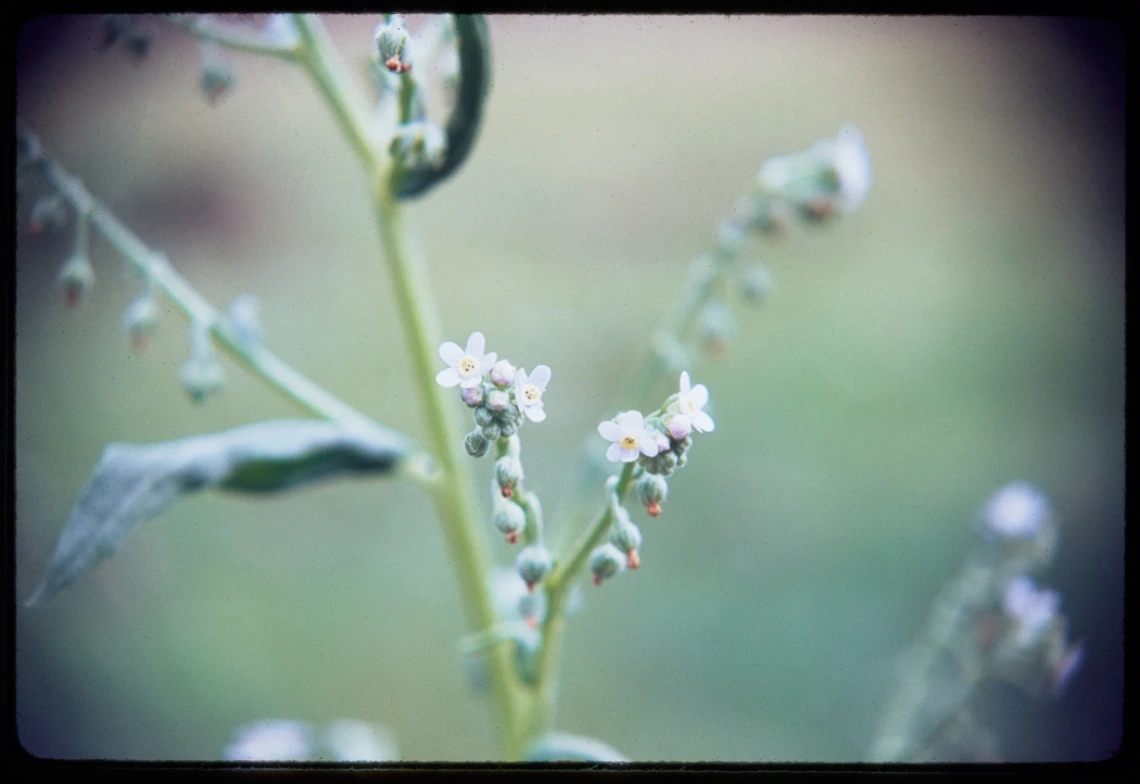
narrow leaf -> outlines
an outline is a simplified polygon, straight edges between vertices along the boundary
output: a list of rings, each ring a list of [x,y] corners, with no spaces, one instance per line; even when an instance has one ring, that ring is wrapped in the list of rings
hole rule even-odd
[[[533,745],[527,754],[526,761],[533,762],[576,761],[601,762],[629,762],[630,760],[606,744],[591,738],[556,732],[546,734]]]
[[[407,444],[403,436],[378,426],[365,430],[327,421],[285,419],[253,424],[218,433],[147,445],[109,443],[65,525],[41,585],[26,605],[46,603],[74,580],[117,552],[128,535],[142,522],[159,514],[181,494],[209,488],[255,493],[281,492],[309,482],[353,474],[389,474],[406,454]]]

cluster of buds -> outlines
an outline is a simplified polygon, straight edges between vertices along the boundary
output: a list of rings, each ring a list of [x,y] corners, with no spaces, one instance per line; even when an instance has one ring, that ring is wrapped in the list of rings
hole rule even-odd
[[[452,342],[441,343],[439,354],[448,367],[435,376],[437,383],[447,388],[459,386],[464,403],[471,409],[476,427],[465,439],[466,450],[474,457],[480,457],[487,453],[492,442],[514,436],[526,418],[536,423],[545,420],[543,396],[551,377],[550,367],[538,364],[529,375],[522,367],[517,369],[507,360],[498,360],[496,352],[485,353],[485,337],[478,331],[469,336],[465,349]]]
[[[840,213],[855,211],[865,200],[872,182],[870,160],[861,133],[854,125],[848,124],[842,128],[836,139],[820,141],[807,151],[777,157],[767,160],[756,175],[756,199],[766,207],[758,212],[764,229],[778,228],[789,208],[809,222],[820,222]]]
[[[716,424],[704,409],[710,398],[704,384],[692,385],[687,370],[681,374],[679,391],[670,396],[660,408],[648,417],[637,411],[624,411],[613,419],[599,424],[597,433],[611,443],[606,454],[610,462],[637,463],[631,478],[636,480],[637,493],[648,515],[657,518],[668,493],[667,477],[686,464],[694,433],[712,432]],[[612,476],[606,485],[612,520],[609,541],[591,552],[589,564],[597,585],[628,568],[634,570],[640,566],[641,532],[632,521],[617,492],[618,479]]]
[[[1059,696],[1083,659],[1083,643],[1071,644],[1068,639],[1068,620],[1060,613],[1061,597],[1056,591],[1039,588],[1029,573],[1046,565],[1052,559],[1058,537],[1057,522],[1046,497],[1028,482],[1015,482],[1003,488],[986,503],[979,518],[978,529],[985,543],[995,549],[1006,564],[1008,577],[995,602],[1000,608],[984,615],[979,624],[979,641],[989,652],[995,675],[1035,694],[1044,688],[1054,696]]]

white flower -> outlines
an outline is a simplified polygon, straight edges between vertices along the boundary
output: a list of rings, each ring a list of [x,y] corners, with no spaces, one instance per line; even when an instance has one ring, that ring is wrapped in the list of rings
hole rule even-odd
[[[1053,590],[1039,590],[1031,579],[1023,576],[1014,577],[1008,584],[1003,599],[1003,608],[1007,616],[1015,622],[1017,629],[1017,640],[1019,647],[1026,648],[1032,647],[1056,616],[1060,605],[1060,596]]]
[[[983,520],[992,531],[1002,536],[1013,538],[1031,538],[1038,534],[1049,512],[1048,501],[1035,487],[1027,482],[1014,482],[1003,488],[988,501],[983,511]]]
[[[324,736],[324,744],[332,754],[334,760],[344,762],[359,761],[378,762],[398,760],[398,752],[393,736],[383,728],[359,720],[339,719],[329,723]]]
[[[621,413],[613,420],[600,423],[598,427],[599,434],[607,440],[613,442],[607,451],[607,458],[612,462],[631,462],[637,459],[640,453],[650,457],[656,456],[660,450],[657,441],[657,433],[646,427],[643,415],[637,411],[627,411]]]
[[[551,369],[545,365],[540,365],[535,367],[529,377],[523,368],[518,369],[515,378],[515,402],[522,411],[531,421],[542,422],[546,417],[543,407],[542,396],[545,391],[551,377]]]
[[[239,727],[235,733],[235,740],[225,749],[225,759],[232,761],[273,761],[306,760],[311,752],[310,730],[307,724],[298,721],[277,719],[259,721]]]
[[[670,406],[670,410],[687,418],[688,422],[693,430],[700,433],[714,431],[715,424],[709,415],[701,409],[708,403],[709,396],[707,388],[702,383],[691,387],[689,374],[683,370],[680,379],[680,389],[678,399]],[[680,428],[683,423],[677,423]]]
[[[848,123],[841,130],[835,142],[830,145],[831,164],[835,170],[839,185],[838,199],[840,208],[846,211],[855,210],[864,202],[871,186],[872,178],[869,155],[864,145],[863,137],[857,127]]]
[[[437,374],[436,380],[441,386],[450,387],[458,385],[464,388],[474,387],[482,381],[483,376],[496,362],[497,354],[493,352],[484,354],[485,338],[481,332],[474,332],[469,336],[465,350],[449,340],[440,345],[439,355],[450,367]]]

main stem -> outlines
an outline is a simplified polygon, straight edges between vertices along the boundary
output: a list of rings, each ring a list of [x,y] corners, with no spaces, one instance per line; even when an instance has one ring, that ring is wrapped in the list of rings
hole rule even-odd
[[[491,558],[476,517],[477,506],[470,474],[457,436],[461,429],[435,380],[436,348],[439,335],[436,312],[423,268],[407,252],[402,210],[393,193],[390,161],[374,147],[367,130],[367,120],[336,51],[319,20],[313,15],[294,15],[303,44],[300,59],[328,103],[341,128],[371,177],[373,206],[382,245],[413,363],[413,375],[429,428],[429,446],[439,464],[440,476],[432,494],[457,575],[468,624],[476,633],[491,628],[497,621],[489,584]],[[508,760],[521,760],[527,740],[522,723],[527,693],[514,667],[510,643],[492,645],[487,653],[493,692],[502,725],[502,755]]]

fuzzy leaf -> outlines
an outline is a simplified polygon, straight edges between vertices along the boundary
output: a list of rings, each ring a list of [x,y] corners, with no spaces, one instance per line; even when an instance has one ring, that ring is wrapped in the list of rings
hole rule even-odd
[[[629,762],[630,760],[603,742],[587,737],[555,732],[546,734],[533,745],[527,754],[526,761],[533,762],[575,761],[598,762]]]
[[[42,604],[100,562],[116,553],[126,538],[140,523],[159,514],[181,494],[209,488],[252,493],[280,492],[309,482],[357,473],[388,474],[405,455],[407,447],[404,437],[381,427],[366,430],[320,420],[286,419],[257,423],[214,434],[194,436],[168,442],[145,445],[114,443],[107,445],[92,476],[66,522],[44,579],[26,605]]]

